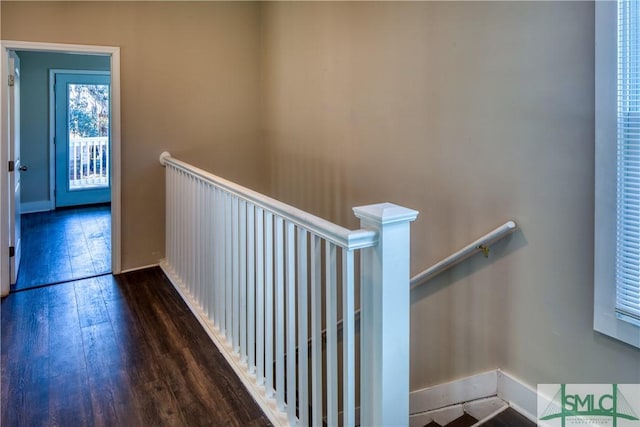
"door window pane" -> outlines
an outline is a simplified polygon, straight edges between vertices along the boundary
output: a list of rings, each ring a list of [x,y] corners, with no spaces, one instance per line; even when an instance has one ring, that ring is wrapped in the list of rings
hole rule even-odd
[[[109,86],[93,84],[68,84],[68,116],[69,190],[76,190],[102,188],[109,187]]]

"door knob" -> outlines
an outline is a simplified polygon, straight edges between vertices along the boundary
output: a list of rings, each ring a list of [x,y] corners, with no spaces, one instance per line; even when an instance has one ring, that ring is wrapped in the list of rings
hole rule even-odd
[[[26,172],[28,169],[29,168],[25,165],[22,165],[17,169],[21,172]]]

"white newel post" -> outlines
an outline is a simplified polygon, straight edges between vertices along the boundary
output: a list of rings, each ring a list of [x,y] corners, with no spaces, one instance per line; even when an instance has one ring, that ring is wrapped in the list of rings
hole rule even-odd
[[[416,219],[419,212],[389,203],[355,207],[353,212],[361,221],[361,228],[372,229],[378,232],[378,243],[374,247],[363,249],[361,256],[361,276],[362,280],[361,301],[361,426],[407,426],[409,421],[410,282],[410,223]]]

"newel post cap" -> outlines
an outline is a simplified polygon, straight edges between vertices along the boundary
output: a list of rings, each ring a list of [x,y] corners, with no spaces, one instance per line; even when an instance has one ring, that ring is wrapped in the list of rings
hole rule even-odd
[[[383,203],[354,207],[353,210],[355,216],[362,220],[383,224],[383,225],[388,224],[402,222],[410,222],[415,220],[419,213],[418,211],[390,203],[387,202]]]

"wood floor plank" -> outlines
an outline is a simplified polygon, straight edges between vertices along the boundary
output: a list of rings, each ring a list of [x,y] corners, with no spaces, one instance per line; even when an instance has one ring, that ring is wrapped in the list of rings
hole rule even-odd
[[[161,426],[219,426],[271,425],[228,364],[160,270],[156,268],[115,277],[107,276],[18,292],[2,299],[1,362],[1,423],[8,426],[30,425]]]
[[[93,425],[93,415],[90,394],[86,392],[89,388],[87,374],[83,371],[81,372],[73,372],[57,376],[50,379],[49,386],[49,423],[53,425],[66,426],[89,426]]]
[[[495,417],[487,421],[484,425],[488,427],[535,427],[536,424],[510,407],[504,411],[499,414]]]
[[[102,323],[109,322],[109,318],[107,312],[105,303],[103,299],[101,289],[98,282],[93,278],[81,281],[75,282],[74,286],[77,303],[79,308],[78,312],[79,316],[80,324],[82,328]]]
[[[23,260],[20,267],[15,290],[20,290],[42,285],[72,280],[99,274],[111,272],[111,232],[110,205],[101,205],[26,214],[22,215],[22,246]]]
[[[140,411],[140,417],[144,420],[157,420],[160,425],[172,426],[189,425],[185,420],[183,412],[180,406],[170,388],[166,383],[164,379],[158,379],[151,382],[142,383],[140,387],[134,387],[133,392],[135,396],[135,401]]]
[[[81,328],[84,353],[88,374],[90,378],[99,378],[113,370],[123,368],[124,363],[121,357],[120,350],[110,323],[101,323]]]
[[[134,396],[131,391],[127,373],[119,369],[106,372],[98,373],[94,372],[94,376],[89,375],[89,390],[93,417],[93,421],[96,426],[107,426],[146,425],[142,423],[134,401]]]
[[[114,276],[110,275],[103,275],[95,278],[96,283],[98,283],[103,299],[107,305],[111,301],[122,300],[125,296],[126,291],[123,287],[119,285]]]
[[[215,399],[225,391],[218,377],[214,384],[206,378],[200,366],[196,366],[193,362],[188,348],[183,348],[180,352],[172,357],[163,358],[161,362],[164,370],[167,374],[167,380],[175,395],[184,400],[189,409],[186,414],[189,421],[198,425],[207,425],[208,421],[215,425],[227,425],[233,422],[230,416],[232,409],[227,399]],[[209,407],[211,401],[216,401],[216,410],[212,412]]]

